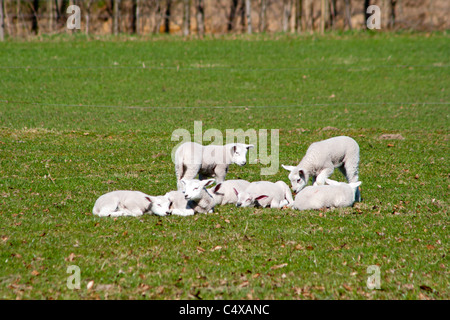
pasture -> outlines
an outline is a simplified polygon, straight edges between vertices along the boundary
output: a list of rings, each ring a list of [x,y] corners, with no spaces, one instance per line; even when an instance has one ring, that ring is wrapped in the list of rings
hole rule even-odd
[[[450,42],[447,33],[416,34],[412,33],[384,34],[358,33],[317,36],[266,35],[214,37],[201,40],[184,40],[175,36],[150,39],[125,37],[118,40],[63,36],[26,41],[8,41],[0,44],[0,299],[449,299],[449,136]],[[340,135],[352,136],[361,147],[360,177],[363,201],[351,208],[315,211],[282,210],[217,206],[214,214],[191,216],[98,218],[90,213],[97,197],[111,190],[131,189],[157,196],[177,187],[171,153],[178,141],[171,141],[172,131],[182,128],[193,133],[194,121],[202,121],[203,131],[214,128],[224,133],[229,129],[279,129],[279,171],[272,176],[259,175],[263,164],[232,165],[226,179],[289,181],[280,164],[297,165],[312,142]],[[381,289],[369,290],[366,285],[369,265],[379,265]],[[67,267],[77,265],[81,272],[81,289],[67,288]],[[331,178],[344,180],[337,169]]]

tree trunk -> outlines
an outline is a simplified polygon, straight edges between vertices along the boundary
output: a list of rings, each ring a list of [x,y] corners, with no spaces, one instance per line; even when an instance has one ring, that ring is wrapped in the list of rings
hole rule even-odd
[[[367,8],[370,6],[370,0],[364,0],[364,9],[365,21],[364,25],[366,25],[367,20],[368,20],[371,15],[371,14],[367,12]]]
[[[237,10],[238,4],[238,0],[231,0],[231,4],[229,16],[228,18],[227,31],[230,32],[234,29],[234,24],[236,17]]]
[[[197,30],[197,34],[201,37],[203,37],[205,32],[204,17],[204,0],[196,0],[196,14]]]
[[[296,11],[295,18],[295,31],[300,34],[302,27],[301,25],[302,21],[303,1],[304,0],[295,0],[295,13]]]
[[[261,0],[260,20],[260,28],[259,26],[260,32],[265,32],[266,30],[266,18],[267,4],[267,0]]]
[[[246,15],[247,25],[247,32],[248,34],[252,34],[252,27],[251,10],[251,0],[245,0]]]
[[[344,0],[345,6],[345,17],[346,23],[350,31],[351,30],[352,30],[351,13],[351,5],[350,0]]]
[[[324,34],[326,26],[326,0],[321,0],[321,33]]]
[[[330,25],[333,30],[335,29],[337,13],[336,4],[337,6],[337,0],[329,0],[330,16]]]
[[[156,34],[160,32],[161,20],[162,20],[161,13],[161,9],[160,0],[156,0],[155,3],[154,23],[153,29],[153,33]]]
[[[283,32],[288,32],[289,30],[289,24],[291,16],[291,9],[292,5],[291,0],[283,0]]]
[[[37,18],[39,7],[39,0],[33,0],[32,11],[33,11],[31,24],[32,23],[31,29],[33,34],[37,35],[39,31],[38,20],[38,16]]]
[[[3,0],[0,0],[0,41],[4,41],[4,9],[4,5]]]
[[[397,2],[397,0],[390,0],[390,13],[389,22],[389,26],[392,30],[395,26],[396,14],[396,10],[395,10]]]
[[[131,13],[130,29],[132,34],[135,34],[139,33],[139,9],[139,0],[132,0]]]
[[[170,24],[171,10],[172,0],[167,0],[166,8],[165,13],[164,19],[165,33],[170,33]]]
[[[188,36],[190,32],[190,0],[183,0],[184,9],[183,10],[183,34],[184,36]]]
[[[112,25],[114,35],[118,35],[120,30],[119,24],[120,16],[120,0],[112,0],[113,4],[113,27]]]

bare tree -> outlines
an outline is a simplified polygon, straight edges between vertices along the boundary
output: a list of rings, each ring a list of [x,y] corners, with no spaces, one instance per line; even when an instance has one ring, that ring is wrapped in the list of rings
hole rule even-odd
[[[330,21],[330,25],[333,30],[335,29],[337,14],[337,0],[329,0],[329,9]]]
[[[322,35],[324,33],[326,28],[327,10],[327,0],[321,0],[321,31]]]
[[[291,0],[283,0],[283,22],[282,26],[283,32],[288,32],[289,30],[289,24],[291,16],[292,4]]]
[[[267,17],[266,10],[267,12],[267,0],[261,0],[260,16],[260,20],[259,31],[261,32],[265,32],[267,27],[266,25],[267,25],[266,19]]]
[[[196,0],[196,14],[197,30],[197,34],[201,37],[203,37],[205,32],[204,15],[204,0]]]
[[[38,34],[39,30],[38,21],[39,0],[33,0],[32,5],[32,15],[31,24],[32,22],[31,29],[33,34]]]
[[[84,5],[86,13],[85,17],[86,21],[86,27],[85,31],[86,35],[88,35],[90,30],[90,22],[91,8],[93,1],[94,0],[85,0]]]
[[[302,16],[303,6],[303,0],[295,0],[295,13],[296,11],[295,18],[295,31],[298,33],[302,32],[301,31]]]
[[[140,1],[138,0],[132,0],[131,5],[131,14],[130,27],[131,33],[136,34],[140,33],[139,32],[139,28],[140,10]]]
[[[162,19],[162,15],[161,6],[160,0],[156,0],[154,1],[155,5],[154,14],[154,18],[153,33],[156,34],[160,32],[160,28]]]
[[[370,0],[364,0],[364,12],[363,10],[365,17],[365,23],[368,20],[371,14],[367,12],[367,10],[370,5]],[[366,23],[363,24],[366,25]]]
[[[112,30],[114,35],[118,35],[120,30],[119,22],[120,18],[120,0],[110,0],[112,1],[113,13],[113,17]]]
[[[4,9],[4,5],[3,0],[0,0],[0,41],[4,41]]]
[[[166,8],[164,18],[165,33],[170,33],[170,22],[171,12],[172,0],[167,0],[166,4]]]
[[[251,10],[251,0],[245,0],[246,15],[247,25],[247,32],[248,34],[252,34],[252,27]]]
[[[344,0],[345,8],[345,20],[347,25],[350,30],[352,30],[351,13],[351,4],[350,0]]]
[[[184,36],[188,36],[190,32],[190,0],[183,0],[183,34]]]
[[[229,32],[231,32],[234,28],[234,24],[236,17],[238,4],[238,0],[231,0],[230,12],[228,17],[227,30]]]

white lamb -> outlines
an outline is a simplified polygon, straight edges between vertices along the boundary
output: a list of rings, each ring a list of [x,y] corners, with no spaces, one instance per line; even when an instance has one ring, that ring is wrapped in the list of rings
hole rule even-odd
[[[305,155],[301,161],[297,166],[288,166],[282,165],[282,167],[290,172],[289,177],[292,186],[292,190],[297,193],[301,191],[307,184],[311,176],[314,185],[323,185],[326,179],[331,176],[335,168],[338,168],[344,175],[349,183],[353,183],[358,181],[359,155],[359,147],[357,142],[352,138],[345,136],[340,136],[313,143],[309,147]]]
[[[195,212],[194,209],[190,208],[188,204],[188,200],[185,198],[185,194],[181,191],[176,190],[178,191],[171,191],[165,194],[164,196],[168,199],[170,204],[169,207],[170,212],[172,215],[187,216],[194,215]]]
[[[121,216],[135,216],[133,217],[141,216],[146,213],[152,213],[161,216],[169,215],[169,201],[163,196],[151,196],[139,191],[134,191],[120,190],[118,191],[112,191],[101,196],[96,200],[92,213],[101,217],[108,216],[114,217]]]
[[[296,196],[293,208],[300,210],[309,210],[325,208],[330,208],[349,207],[353,205],[359,193],[359,187],[361,183],[360,181],[353,183],[349,183],[339,182],[328,179],[325,181],[329,185],[309,186],[300,191]]]
[[[246,156],[248,149],[255,146],[238,143],[227,144],[222,146],[214,145],[209,145],[205,146],[192,142],[186,142],[179,147],[175,153],[175,169],[177,180],[177,186],[178,190],[182,190],[181,179],[194,179],[198,173],[200,181],[207,177],[212,177],[216,179],[217,183],[224,182],[230,164],[237,164],[240,166],[246,165]]]
[[[215,205],[215,201],[212,195],[207,191],[206,187],[214,183],[214,179],[203,180],[191,179],[186,179],[182,178],[181,182],[184,186],[183,190],[185,197],[188,201],[188,207],[192,208],[196,213],[212,213]]]
[[[213,197],[217,205],[236,204],[237,202],[237,196],[235,190],[239,192],[243,192],[250,184],[248,181],[239,179],[240,180],[227,180],[223,182],[216,184],[214,187],[207,189],[208,191]]]
[[[274,183],[266,181],[259,181],[257,182],[253,182],[246,188],[244,192],[238,192],[236,189],[235,192],[238,198],[236,205],[238,207],[243,207],[256,206],[276,208],[281,208],[285,206],[291,207],[294,202],[291,192],[287,184],[281,180]]]

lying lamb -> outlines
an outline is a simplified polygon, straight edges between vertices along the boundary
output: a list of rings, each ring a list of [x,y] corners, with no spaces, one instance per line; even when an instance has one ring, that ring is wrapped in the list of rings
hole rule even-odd
[[[223,182],[217,184],[214,187],[207,189],[208,191],[213,197],[217,205],[236,204],[237,202],[237,195],[235,194],[235,190],[238,192],[242,192],[251,184],[247,180],[227,180]]]
[[[244,192],[238,192],[236,189],[234,190],[238,198],[236,205],[237,207],[260,206],[262,207],[281,208],[285,206],[292,206],[294,201],[293,200],[291,192],[287,184],[281,180],[274,183],[266,181],[259,181],[257,182],[253,182],[246,188]]]
[[[339,182],[328,179],[325,182],[329,185],[309,186],[300,191],[295,198],[294,209],[303,210],[308,210],[326,208],[351,207],[358,196],[359,192],[360,181],[348,184],[343,182]]]
[[[188,216],[193,215],[195,214],[194,209],[190,208],[188,204],[188,200],[185,198],[185,194],[181,191],[170,191],[164,195],[169,201],[170,205],[169,206],[169,210],[172,215]]]
[[[158,196],[156,197],[148,195],[139,191],[131,191],[122,190],[118,191],[113,191],[100,196],[96,201],[92,212],[94,215],[115,217],[120,216],[133,216],[135,217],[143,215],[145,213],[152,213],[161,216],[169,215],[169,201],[163,196]]]
[[[290,172],[289,177],[292,186],[292,190],[297,193],[301,191],[307,184],[310,176],[312,175],[313,185],[323,185],[328,177],[330,177],[336,167],[343,173],[349,183],[358,182],[359,154],[359,147],[357,142],[352,138],[345,136],[340,136],[317,142],[311,144],[301,162],[296,166],[288,166],[282,165],[282,167]]]
[[[188,207],[193,209],[197,213],[212,213],[215,205],[215,201],[212,195],[207,191],[206,187],[214,183],[214,179],[203,180],[191,179],[186,179],[182,178],[181,182],[184,186],[183,190],[185,197],[188,201]]]
[[[182,185],[180,182],[182,178],[189,179],[194,179],[199,173],[199,179],[202,180],[207,177],[214,177],[218,183],[223,182],[227,173],[229,165],[234,163],[242,166],[246,164],[246,156],[248,149],[255,146],[238,143],[227,144],[222,146],[214,145],[209,145],[205,146],[192,142],[186,142],[179,147],[175,153],[175,168],[177,180],[177,186],[178,190],[182,190]]]

